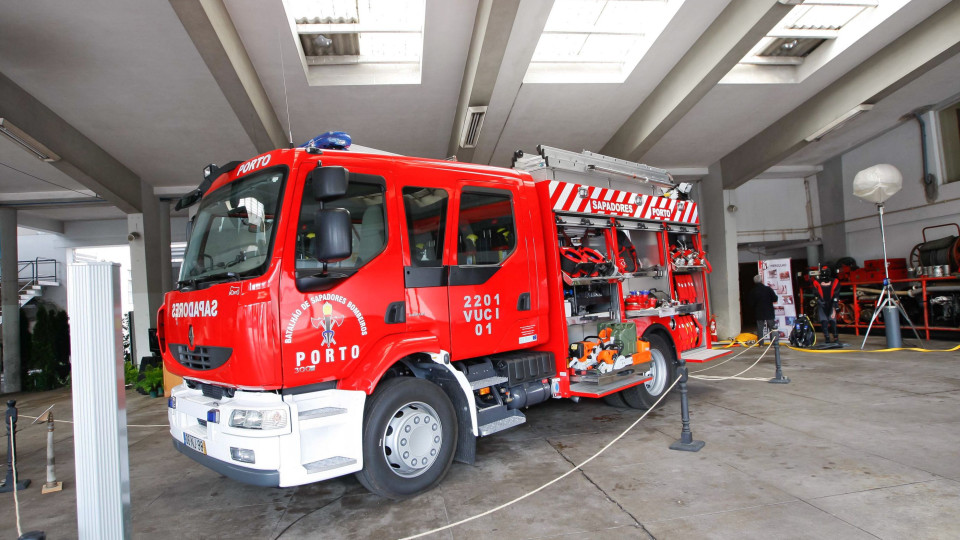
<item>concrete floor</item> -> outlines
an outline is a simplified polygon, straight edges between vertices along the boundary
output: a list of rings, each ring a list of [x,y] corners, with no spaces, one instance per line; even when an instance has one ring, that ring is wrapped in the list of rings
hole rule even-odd
[[[432,536],[436,538],[737,538],[960,538],[960,367],[960,353],[809,354],[784,350],[785,371],[793,383],[783,386],[751,381],[692,381],[690,391],[694,435],[708,444],[697,454],[668,451],[667,446],[679,436],[679,399],[671,398],[599,458],[546,490],[499,512]],[[498,505],[555,478],[605,445],[641,414],[636,410],[611,408],[598,401],[571,402],[558,400],[528,410],[528,424],[479,441],[477,465],[454,464],[440,487],[411,501],[391,502],[367,493],[352,476],[290,490],[254,488],[225,479],[176,453],[164,428],[130,428],[133,537],[176,538],[396,538],[452,523]],[[42,529],[53,539],[77,537],[71,424],[56,425],[57,472],[65,487],[62,493],[43,495],[45,429],[23,420],[19,439],[21,474],[35,483],[20,496],[23,530]],[[166,401],[127,392],[129,424],[164,424]],[[35,415],[55,401],[58,418],[71,419],[69,391],[16,395],[22,415]],[[1,494],[0,538],[16,538],[12,494]],[[750,364],[760,354],[755,349],[714,370],[710,374],[733,374]],[[772,376],[772,361],[765,359],[746,376]],[[931,348],[948,348],[952,343],[932,342]]]

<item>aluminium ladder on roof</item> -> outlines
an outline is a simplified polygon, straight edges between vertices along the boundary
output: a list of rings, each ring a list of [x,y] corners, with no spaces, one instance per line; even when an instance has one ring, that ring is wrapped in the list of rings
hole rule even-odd
[[[635,192],[645,192],[652,195],[659,195],[662,191],[674,188],[675,184],[670,174],[665,170],[584,150],[581,154],[544,145],[537,146],[538,153],[533,155],[517,152],[513,159],[513,168],[530,173],[536,181],[553,180],[578,183],[591,186],[611,188]]]

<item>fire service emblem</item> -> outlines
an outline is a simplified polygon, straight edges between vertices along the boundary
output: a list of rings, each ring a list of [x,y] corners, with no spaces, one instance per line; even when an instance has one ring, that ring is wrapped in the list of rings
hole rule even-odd
[[[322,345],[327,346],[337,343],[334,338],[335,334],[334,328],[341,325],[345,316],[337,314],[334,310],[332,306],[329,302],[325,302],[321,308],[322,317],[311,317],[311,324],[314,329],[323,329],[321,333],[323,340]]]

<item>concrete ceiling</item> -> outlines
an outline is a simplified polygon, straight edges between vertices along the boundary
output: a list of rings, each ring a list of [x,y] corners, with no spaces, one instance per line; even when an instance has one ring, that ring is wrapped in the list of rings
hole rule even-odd
[[[1,1],[0,31],[0,74],[48,110],[52,118],[77,131],[75,138],[113,160],[112,168],[44,164],[0,136],[0,205],[28,201],[23,213],[54,222],[120,216],[137,208],[136,194],[125,197],[117,182],[137,182],[161,195],[174,195],[197,185],[203,165],[245,158],[276,145],[278,131],[291,131],[296,144],[326,130],[348,130],[357,144],[403,154],[440,158],[448,156],[466,105],[490,105],[477,149],[456,149],[459,159],[508,166],[514,149],[533,150],[538,144],[598,151],[630,139],[633,124],[642,125],[644,115],[658,115],[656,136],[643,135],[638,159],[657,167],[704,168],[723,159],[800,107],[822,96],[875,54],[895,48],[917,24],[942,16],[958,0],[913,0],[798,82],[717,83],[736,63],[740,49],[787,9],[775,0],[688,0],[623,84],[523,84],[522,80],[552,2],[548,0],[427,0],[421,84],[404,85],[309,86],[281,1],[224,0],[149,2],[37,0],[31,2]],[[818,142],[806,145],[768,165],[815,166],[896,125],[906,113],[960,94],[960,55],[946,43],[947,54],[912,74],[880,99],[873,110]],[[684,82],[695,66],[699,70],[687,96],[672,111],[657,110],[657,89]],[[91,194],[111,200],[92,208],[113,208],[105,214],[77,202],[36,206],[36,201],[91,198]],[[727,47],[710,65],[696,66],[720,45]],[[126,172],[114,179],[106,172],[118,167]]]

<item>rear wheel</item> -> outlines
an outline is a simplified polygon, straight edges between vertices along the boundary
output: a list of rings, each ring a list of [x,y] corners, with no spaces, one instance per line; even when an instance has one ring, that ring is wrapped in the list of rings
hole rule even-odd
[[[640,409],[649,409],[669,387],[676,377],[676,358],[672,348],[666,339],[657,334],[651,334],[646,337],[650,344],[651,366],[647,374],[651,380],[619,392],[623,399],[630,407]]]
[[[602,397],[601,399],[608,405],[613,407],[622,408],[627,408],[628,405],[623,398],[619,391],[616,393],[610,394]]]
[[[446,473],[452,461],[458,432],[457,420],[454,408],[446,394],[437,386],[428,381],[409,377],[401,377],[384,381],[369,398],[364,417],[363,436],[363,452],[364,468],[356,474],[358,479],[369,491],[386,498],[401,499],[427,491],[439,483]]]

